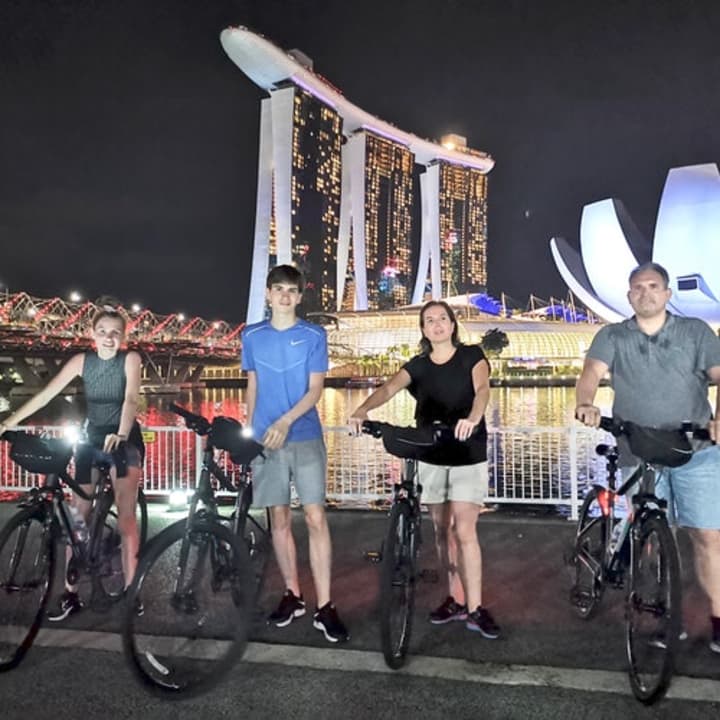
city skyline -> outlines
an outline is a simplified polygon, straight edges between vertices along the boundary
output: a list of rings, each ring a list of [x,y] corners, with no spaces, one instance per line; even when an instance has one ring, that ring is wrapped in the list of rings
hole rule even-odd
[[[256,217],[247,322],[257,322],[265,316],[265,274],[271,264],[291,262],[305,272],[306,290],[303,302],[306,311],[372,310],[391,309],[431,298],[438,299],[452,292],[486,290],[487,205],[485,176],[495,164],[488,153],[468,148],[466,138],[456,134],[431,141],[394,126],[349,101],[338,88],[314,71],[312,59],[300,49],[285,50],[245,26],[226,28],[219,38],[226,53],[246,76],[270,95],[261,101]],[[414,163],[422,166],[419,181],[421,207],[419,253],[414,258],[412,224]],[[345,297],[348,280],[352,293]]]
[[[5,3],[0,10],[0,53],[4,103],[0,129],[0,245],[6,249],[0,267],[1,286],[48,298],[78,290],[91,299],[107,293],[159,310],[239,321],[245,317],[255,213],[260,99],[264,94],[234,68],[217,42],[221,29],[242,23],[273,39],[280,47],[304,49],[317,69],[358,104],[399,127],[434,139],[453,132],[467,137],[470,146],[489,149],[497,160],[489,190],[487,269],[489,291],[497,297],[502,291],[523,305],[529,295],[564,297],[567,288],[552,260],[547,240],[561,236],[578,249],[582,207],[603,198],[621,197],[644,239],[653,237],[658,205],[668,168],[720,160],[720,139],[715,131],[720,103],[714,89],[720,76],[716,37],[720,31],[720,5],[708,2],[646,4],[635,0],[577,3],[564,0],[471,3],[466,0],[366,2],[362,9],[318,0],[295,4],[282,0],[214,0],[208,4],[185,0],[115,3],[68,0],[62,3]],[[638,260],[650,257],[650,247],[632,248]]]

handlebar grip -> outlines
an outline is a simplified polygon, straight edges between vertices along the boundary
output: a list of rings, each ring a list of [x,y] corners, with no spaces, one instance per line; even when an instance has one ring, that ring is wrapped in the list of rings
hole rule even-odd
[[[192,417],[193,413],[182,407],[174,403],[170,403],[169,409],[174,413],[186,418],[188,417]]]
[[[383,425],[380,421],[364,420],[361,427],[363,433],[368,434],[376,438],[382,437],[382,429]]]

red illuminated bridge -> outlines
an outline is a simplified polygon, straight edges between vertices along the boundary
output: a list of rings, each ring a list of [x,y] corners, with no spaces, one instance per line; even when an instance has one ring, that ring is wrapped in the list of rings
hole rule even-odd
[[[0,378],[7,382],[21,380],[23,384],[32,387],[45,383],[54,372],[59,362],[74,353],[91,347],[88,330],[99,307],[90,302],[69,302],[60,298],[42,299],[21,292],[0,297]],[[238,363],[242,325],[231,325],[221,320],[209,321],[199,317],[188,318],[182,314],[158,315],[147,309],[123,309],[128,318],[127,331],[127,348],[137,350],[144,357],[145,383],[163,385],[196,382],[206,366],[230,365]]]

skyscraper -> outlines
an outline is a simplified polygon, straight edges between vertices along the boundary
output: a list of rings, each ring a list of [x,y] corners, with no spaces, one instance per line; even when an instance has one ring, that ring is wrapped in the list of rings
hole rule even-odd
[[[252,323],[262,317],[264,308],[264,282],[270,262],[295,263],[306,272],[309,284],[304,304],[310,309],[382,309],[423,300],[429,279],[431,297],[440,298],[449,286],[459,291],[479,289],[486,284],[486,175],[495,164],[488,154],[468,149],[463,137],[451,136],[438,143],[410,134],[374,116],[348,101],[339,90],[314,71],[311,60],[297,51],[285,51],[245,27],[231,27],[221,32],[221,42],[229,57],[270,96],[262,100],[255,233],[247,320]],[[413,202],[413,164],[427,168],[420,176],[421,223],[420,256],[411,299],[409,293],[414,264],[411,257]]]
[[[439,215],[441,250],[441,275],[444,294],[448,296],[466,292],[484,290],[487,282],[486,256],[487,234],[487,177],[476,169],[440,162]]]
[[[485,290],[487,282],[487,173],[468,164],[439,160],[428,165],[420,178],[422,206],[422,230],[420,256],[412,302],[419,303],[424,299],[428,289],[432,298]],[[460,150],[470,156],[477,152],[468,148],[464,136],[449,135],[441,138],[442,146],[453,151]]]
[[[292,261],[305,273],[306,287],[303,302],[307,311],[334,307],[336,302],[335,265],[340,211],[342,118],[331,108],[326,106],[306,91],[295,88],[293,107],[291,197],[291,239]]]
[[[295,84],[285,84],[272,91],[270,97],[261,101],[261,131],[258,172],[258,190],[254,250],[248,319],[259,319],[263,315],[265,278],[270,266],[279,263],[293,263],[304,272],[306,279],[304,305],[307,310],[317,310],[335,305],[335,263],[340,211],[342,119],[334,109]]]
[[[337,307],[351,306],[357,309],[388,309],[409,303],[409,287],[412,273],[411,246],[414,156],[406,146],[371,132],[361,131],[351,137],[343,149],[343,186],[338,257],[338,287],[344,287],[345,301]],[[349,279],[353,281],[353,292],[362,292],[348,303]]]

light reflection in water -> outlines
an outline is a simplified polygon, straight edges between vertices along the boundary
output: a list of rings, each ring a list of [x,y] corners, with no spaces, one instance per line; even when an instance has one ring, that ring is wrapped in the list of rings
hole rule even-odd
[[[564,426],[572,423],[575,399],[575,392],[573,387],[556,387],[510,388],[492,388],[489,407],[486,416],[491,427],[505,427]],[[209,417],[224,415],[244,420],[244,390],[215,388],[188,392],[174,399],[163,396],[143,396],[147,405],[142,416],[142,421],[145,426],[179,425],[179,419],[168,410],[169,403],[176,402]],[[321,420],[326,427],[345,426],[348,415],[374,390],[361,388],[325,388],[318,407]],[[414,401],[407,391],[402,391],[385,405],[372,413],[372,418],[404,425],[413,423]],[[609,410],[612,394],[610,388],[600,388],[597,400],[601,408]]]

